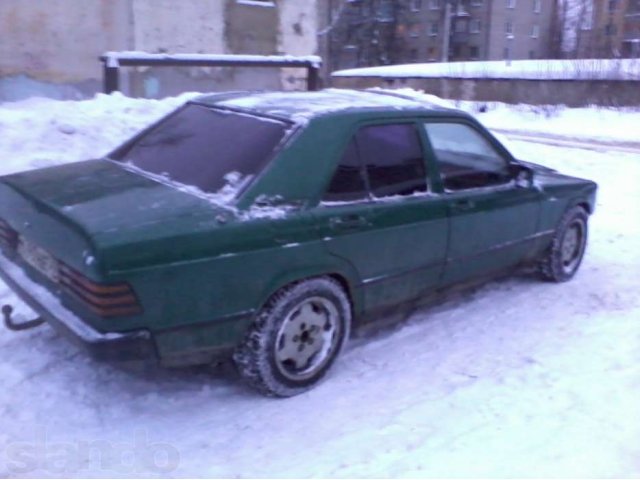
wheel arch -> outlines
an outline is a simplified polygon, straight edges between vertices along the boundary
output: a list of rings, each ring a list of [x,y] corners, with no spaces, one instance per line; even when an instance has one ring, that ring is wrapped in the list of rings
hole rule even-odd
[[[282,273],[269,282],[260,297],[259,310],[267,304],[271,298],[284,288],[292,284],[298,283],[308,279],[320,277],[328,277],[334,280],[342,287],[350,302],[354,317],[360,314],[362,310],[364,301],[361,289],[358,288],[359,282],[359,278],[356,271],[346,265],[337,265],[317,265],[309,266]]]
[[[589,202],[588,202],[584,200],[580,200],[574,204],[573,207],[578,207],[582,208],[590,215],[593,213],[593,209]]]

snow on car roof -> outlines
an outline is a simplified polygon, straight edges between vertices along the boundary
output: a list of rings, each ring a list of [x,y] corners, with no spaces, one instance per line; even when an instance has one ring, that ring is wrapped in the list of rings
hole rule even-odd
[[[254,112],[260,114],[292,120],[299,123],[304,123],[311,118],[341,111],[360,109],[387,111],[392,110],[422,110],[426,109],[437,110],[445,108],[444,104],[436,101],[434,97],[409,95],[401,91],[378,89],[372,89],[363,91],[340,89],[328,89],[314,92],[231,92],[201,96],[193,100],[200,103]]]

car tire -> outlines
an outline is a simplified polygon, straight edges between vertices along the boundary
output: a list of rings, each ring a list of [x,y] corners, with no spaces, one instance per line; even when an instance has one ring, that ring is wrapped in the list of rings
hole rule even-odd
[[[570,280],[576,273],[582,261],[586,248],[588,232],[588,213],[581,207],[574,207],[567,211],[562,217],[556,230],[551,244],[539,264],[539,271],[544,280],[556,282],[564,282]]]
[[[288,397],[305,392],[322,380],[343,348],[350,334],[351,318],[351,306],[345,291],[338,282],[328,277],[318,277],[294,283],[278,291],[260,311],[241,344],[235,350],[233,358],[240,375],[253,387],[267,396]]]

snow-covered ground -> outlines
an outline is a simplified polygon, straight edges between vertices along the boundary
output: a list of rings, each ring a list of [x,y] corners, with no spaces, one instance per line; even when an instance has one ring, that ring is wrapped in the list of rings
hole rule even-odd
[[[595,180],[600,184],[597,210],[591,221],[591,238],[584,264],[574,281],[559,285],[541,282],[529,273],[498,281],[420,311],[396,327],[356,337],[325,383],[303,395],[285,400],[265,399],[244,387],[230,367],[132,371],[110,364],[96,363],[47,327],[19,334],[0,329],[0,477],[67,476],[323,477],[543,477],[640,477],[640,242],[640,153],[612,153],[606,150],[571,149],[524,142],[511,142],[517,156]],[[100,155],[183,99],[152,101],[102,96],[86,102],[62,102],[38,99],[0,106],[0,174]],[[504,130],[526,121],[528,131],[546,131],[547,117],[512,112],[487,123]],[[602,132],[617,112],[575,115],[575,133]],[[0,285],[0,304],[16,299],[6,287]],[[639,125],[640,114],[629,114],[626,121]]]

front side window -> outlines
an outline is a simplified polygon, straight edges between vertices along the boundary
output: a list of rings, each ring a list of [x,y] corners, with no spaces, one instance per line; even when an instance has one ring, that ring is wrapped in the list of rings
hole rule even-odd
[[[446,190],[459,190],[486,187],[504,184],[511,179],[507,160],[495,150],[488,140],[475,130],[467,125],[454,123],[425,123],[424,126],[434,153],[439,168],[442,181]]]
[[[112,159],[128,163],[145,171],[185,185],[192,186],[209,193],[217,192],[229,183],[229,179],[244,180],[251,178],[259,172],[285,134],[288,126],[285,122],[249,115],[220,110],[197,104],[188,104],[130,143],[125,144],[110,155]]]
[[[414,124],[391,124],[362,127],[358,132],[356,137],[359,152],[363,162],[372,194],[376,197],[384,197],[398,195],[409,195],[427,190],[426,173],[422,149],[419,136]]]

